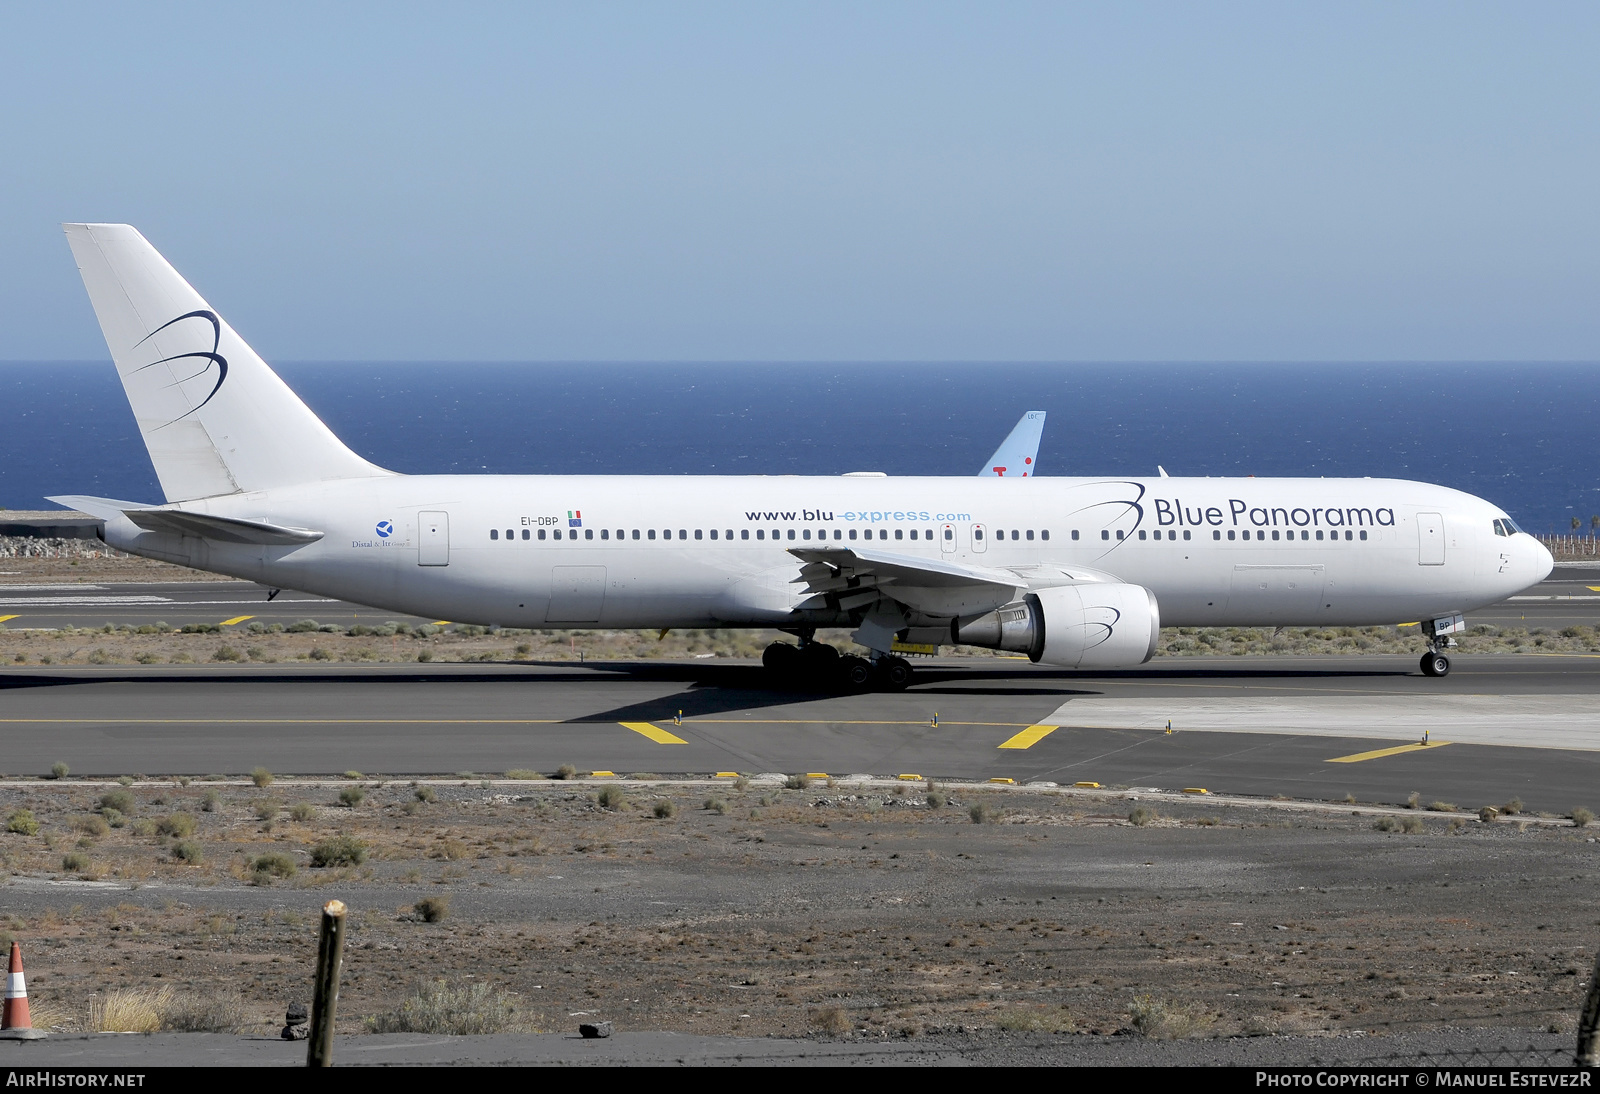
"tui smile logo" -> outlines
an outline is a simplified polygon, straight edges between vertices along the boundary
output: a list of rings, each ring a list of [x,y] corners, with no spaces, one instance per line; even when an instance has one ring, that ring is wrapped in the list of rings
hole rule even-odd
[[[135,348],[171,327],[187,321],[200,320],[210,325],[211,344],[210,350],[197,350],[161,358],[135,369],[136,374],[163,364],[182,362],[173,369],[174,380],[172,386],[179,386],[208,374],[215,367],[216,379],[210,390],[200,402],[168,424],[172,424],[195,413],[209,403],[226,380],[229,366],[228,360],[217,351],[220,344],[220,320],[216,313],[207,309],[201,309],[180,315],[159,327],[137,343]]]

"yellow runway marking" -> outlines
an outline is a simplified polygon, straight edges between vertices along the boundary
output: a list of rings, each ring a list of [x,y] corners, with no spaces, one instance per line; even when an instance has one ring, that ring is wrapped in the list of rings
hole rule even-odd
[[[685,724],[735,724],[758,725],[884,725],[897,726],[906,725],[928,727],[928,720],[845,720],[823,719],[723,719],[694,718],[685,720]],[[1005,722],[966,722],[941,720],[940,726],[1018,727],[1025,724]]]
[[[441,620],[433,621],[432,625],[439,626],[450,625],[451,621]]]
[[[648,722],[621,722],[620,725],[641,735],[659,744],[688,744],[685,740]]]
[[[1600,586],[1587,586],[1591,591],[1600,592]]]
[[[1337,763],[1350,763],[1366,761],[1411,752],[1432,750],[1452,743],[1447,741],[1436,741],[1426,745],[1420,744],[1411,744],[1364,752],[1331,759],[1324,762]]]
[[[240,615],[224,621],[219,625],[224,626],[234,625],[256,617],[252,615]]]
[[[999,749],[1027,749],[1055,731],[1060,727],[1053,725],[1032,725],[1011,737],[999,745]]]
[[[15,614],[6,615],[0,616],[0,623],[13,619],[20,617]]]

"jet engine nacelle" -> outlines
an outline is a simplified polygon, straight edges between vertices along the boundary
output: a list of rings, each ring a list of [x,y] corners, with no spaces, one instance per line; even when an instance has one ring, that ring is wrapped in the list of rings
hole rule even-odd
[[[1117,583],[1090,584],[1045,588],[994,611],[952,622],[951,636],[954,643],[1026,653],[1032,661],[1072,668],[1101,669],[1132,667],[1150,660],[1159,637],[1159,609],[1153,594],[1141,586]]]

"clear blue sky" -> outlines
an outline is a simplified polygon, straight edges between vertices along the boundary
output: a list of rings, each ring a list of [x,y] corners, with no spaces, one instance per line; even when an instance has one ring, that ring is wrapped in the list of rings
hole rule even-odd
[[[1591,3],[617,4],[9,4],[0,20],[0,360],[105,356],[57,222],[86,219],[135,223],[268,359],[757,360],[1600,360],[1600,7]]]

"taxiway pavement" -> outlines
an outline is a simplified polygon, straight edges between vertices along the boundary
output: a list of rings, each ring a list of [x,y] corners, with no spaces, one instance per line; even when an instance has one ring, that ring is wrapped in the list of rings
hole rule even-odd
[[[1460,657],[1450,678],[1425,679],[1409,657],[1175,659],[1106,675],[1075,674],[1014,661],[948,659],[919,665],[918,681],[908,692],[837,696],[772,689],[759,666],[742,662],[334,666],[102,666],[0,669],[0,768],[11,775],[43,773],[58,759],[82,775],[243,773],[261,764],[278,773],[495,774],[517,769],[709,774],[721,771],[934,776],[955,779],[1073,782],[1270,796],[1403,804],[1411,793],[1472,808],[1520,797],[1529,809],[1563,812],[1600,802],[1600,657],[1527,655]]]

